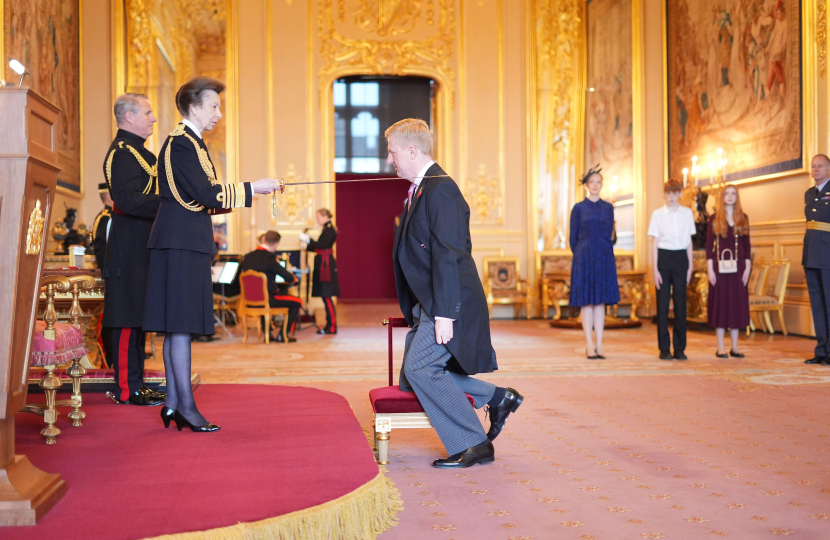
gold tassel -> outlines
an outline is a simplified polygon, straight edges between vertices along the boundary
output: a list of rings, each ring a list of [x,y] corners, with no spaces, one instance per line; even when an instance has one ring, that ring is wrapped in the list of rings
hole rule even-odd
[[[159,536],[151,540],[247,540],[258,539],[281,540],[331,540],[361,540],[374,539],[381,533],[398,524],[396,514],[404,508],[399,492],[392,481],[380,471],[374,479],[348,494],[323,504],[280,516],[250,523],[239,523],[232,526],[202,531]]]

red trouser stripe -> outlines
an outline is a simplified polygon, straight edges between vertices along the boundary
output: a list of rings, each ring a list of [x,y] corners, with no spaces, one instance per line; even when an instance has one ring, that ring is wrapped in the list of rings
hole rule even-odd
[[[336,314],[330,297],[325,297],[324,299],[329,309],[329,313],[331,317],[331,327],[329,330],[333,332],[336,331]]]
[[[132,328],[121,328],[118,351],[118,362],[119,372],[118,383],[120,390],[120,400],[124,401],[128,400],[130,396],[129,383],[129,368],[128,364],[129,350],[129,342]]]

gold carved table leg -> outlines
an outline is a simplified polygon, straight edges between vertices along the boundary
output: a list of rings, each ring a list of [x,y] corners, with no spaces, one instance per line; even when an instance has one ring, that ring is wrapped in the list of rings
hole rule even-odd
[[[46,408],[43,412],[44,416],[44,422],[48,425],[40,432],[46,439],[46,444],[55,444],[57,436],[61,433],[60,429],[55,426],[58,414],[56,407],[56,394],[61,385],[61,381],[54,373],[55,365],[44,366],[46,373],[39,383],[39,385],[43,390],[46,397]]]

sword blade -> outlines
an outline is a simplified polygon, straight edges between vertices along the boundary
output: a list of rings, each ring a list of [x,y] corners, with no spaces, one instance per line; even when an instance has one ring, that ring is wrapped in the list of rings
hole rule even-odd
[[[409,181],[409,179],[398,177],[386,177],[384,178],[351,179],[343,180],[320,181],[284,183],[285,186],[313,185],[328,184],[335,184],[355,182],[369,182],[378,181],[401,180],[405,180]],[[420,178],[424,178],[449,177],[449,175],[435,175],[433,176],[424,176]]]

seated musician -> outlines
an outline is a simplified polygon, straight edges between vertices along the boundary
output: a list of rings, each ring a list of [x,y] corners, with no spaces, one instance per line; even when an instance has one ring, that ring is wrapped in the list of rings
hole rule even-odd
[[[269,231],[260,237],[261,242],[257,249],[245,255],[240,265],[240,273],[249,270],[265,273],[266,277],[270,299],[270,307],[275,308],[289,308],[288,325],[288,331],[293,333],[298,314],[303,302],[299,297],[287,295],[287,287],[296,283],[296,277],[278,262],[275,256],[281,237],[277,231]],[[282,343],[284,339],[281,332],[276,336],[276,341]],[[285,283],[277,283],[276,276],[280,276]],[[288,342],[295,342],[296,338],[288,336]]]

